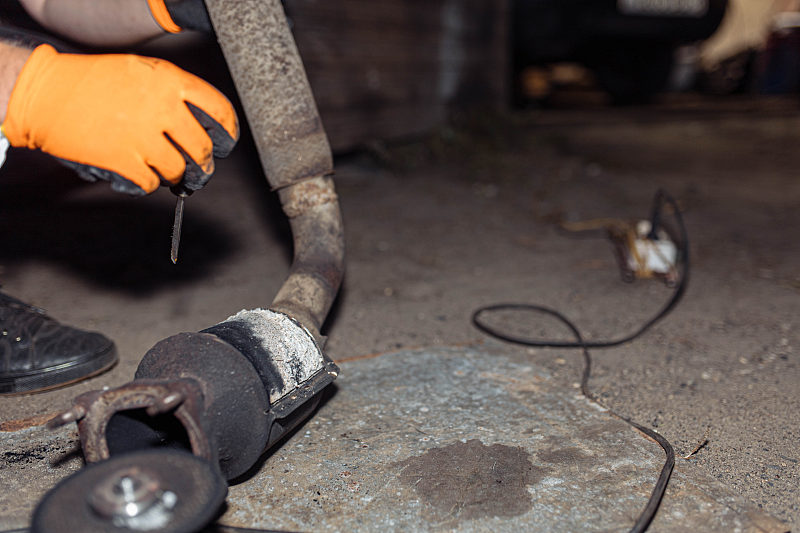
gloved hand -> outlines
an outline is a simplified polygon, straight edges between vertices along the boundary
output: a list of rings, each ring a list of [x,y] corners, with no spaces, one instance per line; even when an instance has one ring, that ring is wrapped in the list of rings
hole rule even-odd
[[[81,176],[92,181],[98,178],[110,181],[113,189],[131,194],[152,193],[160,184],[173,185],[181,182],[189,191],[204,187],[214,169],[214,156],[223,157],[231,151],[239,135],[236,115],[229,101],[210,84],[166,61],[134,55],[83,55],[58,53],[51,45],[41,45],[33,51],[17,79],[11,95],[2,129],[12,146],[39,149],[62,160],[77,170]]]
[[[195,30],[209,33],[213,32],[212,25],[203,0],[147,0],[150,10],[157,23],[166,31],[176,33],[182,30]]]

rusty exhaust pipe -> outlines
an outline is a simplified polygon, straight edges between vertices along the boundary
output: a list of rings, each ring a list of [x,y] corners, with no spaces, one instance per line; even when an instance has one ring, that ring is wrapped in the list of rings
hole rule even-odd
[[[231,482],[252,468],[265,451],[310,415],[320,401],[320,392],[338,376],[338,368],[323,352],[320,330],[343,279],[344,239],[338,199],[332,182],[332,155],[301,60],[279,0],[205,0],[208,11],[248,119],[267,180],[278,194],[293,231],[294,255],[290,273],[268,309],[245,310],[199,333],[181,333],[158,342],[141,360],[133,381],[118,388],[86,393],[75,398],[72,408],[51,420],[50,428],[76,421],[86,462],[103,466],[78,471],[64,489],[54,488],[35,511],[33,531],[60,531],[56,525],[72,511],[59,503],[73,496],[75,486],[90,485],[114,486],[123,480],[129,487],[139,475],[125,475],[140,461],[162,461],[165,471],[178,472],[196,463],[182,459],[174,453],[190,453],[208,465],[206,493],[219,499],[220,490],[211,490],[216,476]],[[107,491],[97,496],[105,513],[86,512],[82,520],[102,528],[108,519],[134,521],[143,517],[105,514],[116,493]],[[195,531],[196,522],[181,522],[162,498],[157,508],[167,531]],[[139,476],[151,483],[155,478],[163,486],[148,496],[180,492],[179,487],[165,488],[172,481],[156,469]]]
[[[275,297],[271,309],[287,314],[305,326],[319,342],[319,331],[342,281],[344,266],[344,241],[340,211],[332,180],[333,164],[331,152],[302,63],[279,0],[206,0],[206,6],[245,111],[268,182],[278,192],[284,211],[289,218],[294,239],[294,259],[289,277]]]

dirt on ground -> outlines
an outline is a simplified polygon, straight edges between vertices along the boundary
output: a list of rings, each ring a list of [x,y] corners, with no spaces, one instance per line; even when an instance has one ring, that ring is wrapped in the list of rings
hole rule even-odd
[[[658,279],[623,283],[611,245],[602,231],[576,234],[559,229],[559,221],[647,218],[656,190],[667,189],[681,207],[690,238],[691,272],[687,293],[671,314],[636,341],[595,352],[589,389],[608,407],[660,432],[674,445],[678,459],[717,478],[768,513],[793,525],[800,525],[800,454],[797,447],[800,423],[800,179],[800,114],[794,101],[741,99],[715,103],[693,97],[672,99],[648,108],[613,109],[597,106],[465,118],[425,139],[399,144],[377,143],[337,159],[337,182],[346,228],[347,270],[345,283],[325,328],[328,354],[339,361],[402,348],[496,342],[471,325],[471,313],[480,306],[503,302],[534,303],[557,309],[574,321],[587,339],[610,339],[631,331],[659,311],[673,291]],[[268,306],[286,274],[291,258],[290,232],[276,200],[264,182],[251,141],[245,137],[231,158],[221,162],[209,187],[187,199],[184,232],[178,265],[168,259],[174,198],[165,190],[145,199],[125,199],[102,184],[85,184],[50,160],[21,152],[12,154],[0,180],[0,280],[6,293],[41,307],[63,322],[104,333],[116,341],[122,361],[110,372],[75,386],[43,394],[0,399],[3,431],[39,424],[82,391],[129,381],[142,354],[159,340],[182,331],[199,331],[242,309]],[[583,366],[579,351],[507,346],[548,370],[566,389],[576,387]],[[522,336],[572,339],[563,326],[539,314],[519,312],[504,315],[498,325]]]

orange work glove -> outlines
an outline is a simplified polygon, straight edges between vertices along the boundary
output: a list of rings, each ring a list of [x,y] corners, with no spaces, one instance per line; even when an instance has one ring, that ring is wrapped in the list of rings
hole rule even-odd
[[[235,112],[227,99],[210,84],[164,60],[132,55],[83,55],[58,53],[51,45],[41,45],[33,51],[17,79],[9,101],[6,117],[1,129],[12,146],[39,149],[64,161],[83,177],[92,181],[98,178],[110,181],[114,190],[138,195],[153,192],[160,184],[175,185],[183,180],[183,186],[191,190],[200,189],[208,180],[214,168],[214,156],[223,157],[231,151],[238,137],[238,126]]]

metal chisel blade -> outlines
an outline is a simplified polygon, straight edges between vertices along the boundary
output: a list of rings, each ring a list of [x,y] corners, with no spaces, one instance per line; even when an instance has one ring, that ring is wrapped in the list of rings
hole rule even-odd
[[[185,192],[177,193],[177,202],[176,204],[172,234],[171,251],[170,257],[174,265],[177,263],[178,253],[180,241],[182,224],[185,199],[187,195]]]

